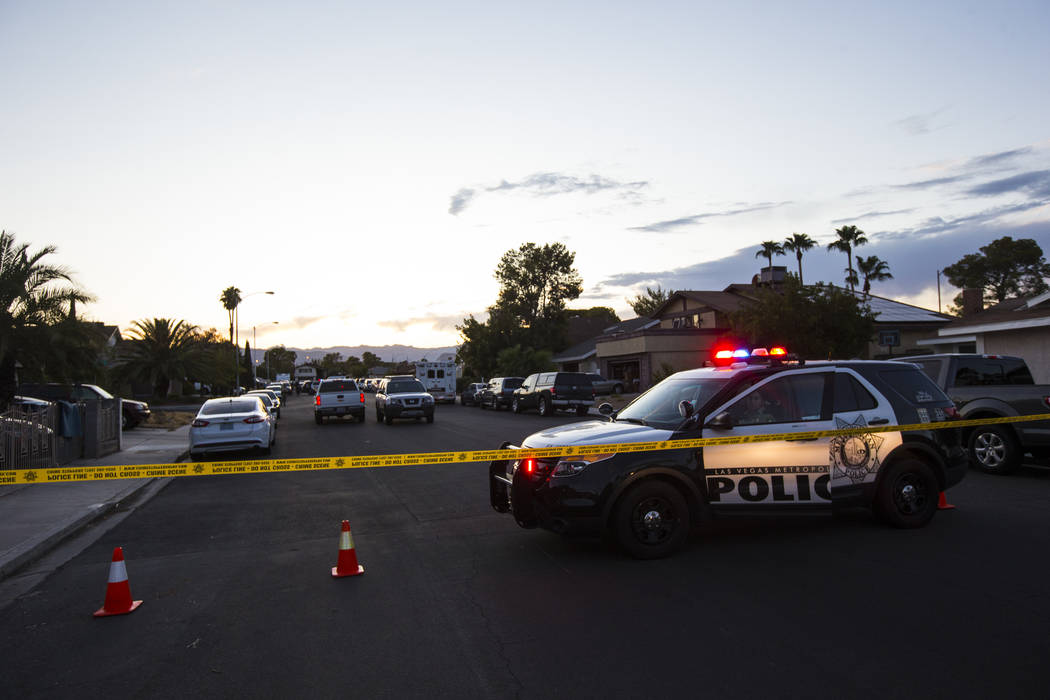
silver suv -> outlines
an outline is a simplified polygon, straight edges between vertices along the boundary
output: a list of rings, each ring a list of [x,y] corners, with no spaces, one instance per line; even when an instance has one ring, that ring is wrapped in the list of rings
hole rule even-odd
[[[376,393],[375,401],[377,420],[390,426],[395,418],[417,418],[425,417],[428,423],[434,423],[434,399],[419,380],[411,376],[394,376],[383,379]]]

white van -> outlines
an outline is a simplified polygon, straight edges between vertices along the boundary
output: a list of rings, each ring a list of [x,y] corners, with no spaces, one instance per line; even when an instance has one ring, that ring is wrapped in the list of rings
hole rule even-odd
[[[416,363],[416,377],[434,398],[435,402],[443,402],[454,403],[456,395],[456,382],[457,366],[455,362],[434,362],[422,361]]]

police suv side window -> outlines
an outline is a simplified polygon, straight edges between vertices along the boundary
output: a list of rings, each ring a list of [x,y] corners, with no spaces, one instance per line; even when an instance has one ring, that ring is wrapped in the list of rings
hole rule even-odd
[[[766,423],[777,423],[822,420],[825,382],[826,373],[812,373],[781,377],[773,380],[748,392],[729,410],[736,425],[754,425]]]
[[[864,386],[849,374],[842,372],[837,372],[835,376],[833,413],[842,413],[869,410],[876,408],[878,404],[876,400]]]

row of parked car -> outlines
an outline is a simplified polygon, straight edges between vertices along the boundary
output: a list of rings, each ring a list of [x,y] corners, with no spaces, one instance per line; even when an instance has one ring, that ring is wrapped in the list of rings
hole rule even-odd
[[[227,452],[254,449],[268,455],[276,441],[278,423],[282,404],[293,392],[290,382],[273,382],[264,388],[251,390],[237,396],[211,398],[202,405],[190,426],[189,443],[191,458],[199,459],[211,453]]]
[[[546,372],[532,374],[527,377],[494,377],[486,383],[474,383],[467,386],[461,394],[461,404],[474,405],[484,409],[491,408],[495,410],[508,409],[516,413],[535,409],[541,416],[551,415],[558,410],[574,411],[578,416],[586,416],[598,393],[620,393],[623,389],[622,382],[611,380],[601,386],[604,392],[597,390],[596,381],[607,382],[598,375],[576,372]]]

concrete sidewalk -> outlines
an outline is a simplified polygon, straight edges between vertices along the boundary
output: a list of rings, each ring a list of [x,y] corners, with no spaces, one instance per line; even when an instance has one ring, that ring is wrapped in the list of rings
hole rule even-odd
[[[76,483],[17,485],[0,487],[0,581],[49,551],[99,518],[117,508],[121,502],[133,497],[157,479],[127,479]],[[95,466],[174,463],[188,455],[189,425],[173,430],[142,428],[123,432],[123,450],[101,458],[78,460],[67,466]]]

